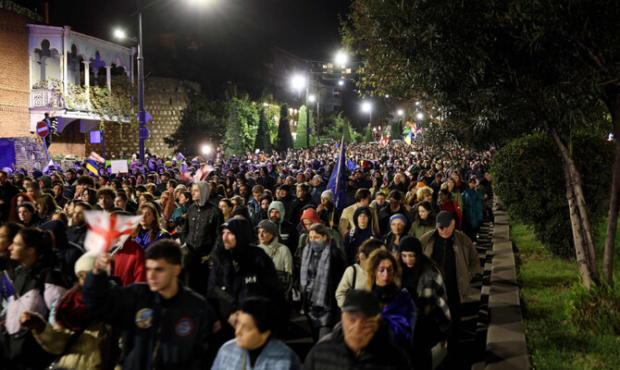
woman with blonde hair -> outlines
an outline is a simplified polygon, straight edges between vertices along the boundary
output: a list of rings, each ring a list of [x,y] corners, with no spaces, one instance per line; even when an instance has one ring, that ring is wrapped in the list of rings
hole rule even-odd
[[[406,289],[401,289],[399,278],[401,274],[401,268],[396,259],[390,251],[383,249],[378,249],[371,253],[366,264],[366,288],[374,293],[379,299],[382,305],[381,317],[385,321],[392,332],[397,345],[411,355],[413,335],[416,320],[414,303],[412,298]]]
[[[145,203],[139,207],[138,214],[142,216],[141,221],[132,234],[132,238],[146,250],[154,242],[161,239],[169,239],[170,235],[166,230],[161,229],[159,220],[160,218],[157,207],[151,203]]]

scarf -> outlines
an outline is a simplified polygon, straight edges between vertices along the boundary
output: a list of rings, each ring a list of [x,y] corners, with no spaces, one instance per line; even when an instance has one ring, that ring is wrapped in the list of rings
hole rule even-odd
[[[403,349],[409,354],[411,354],[412,346],[412,339],[416,321],[414,302],[406,289],[402,289],[393,301],[386,305],[381,314],[382,319],[384,320],[391,331],[396,345]]]
[[[76,285],[63,296],[59,301],[56,310],[55,318],[58,324],[65,329],[73,331],[83,330],[90,325],[93,319],[87,311],[83,301],[82,288],[80,285]]]
[[[316,271],[313,271],[314,275],[314,285],[310,297],[310,301],[313,305],[321,307],[327,307],[327,292],[330,279],[331,247],[330,245],[324,245],[322,251],[315,251],[313,247],[309,246],[303,249],[302,260],[300,275],[300,284],[303,292],[304,291],[309,282],[308,273],[311,264],[314,257],[315,253],[321,253],[319,261],[317,265]]]

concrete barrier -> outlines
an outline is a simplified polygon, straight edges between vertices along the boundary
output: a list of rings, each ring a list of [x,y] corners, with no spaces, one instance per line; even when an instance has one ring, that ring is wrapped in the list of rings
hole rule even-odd
[[[519,289],[517,283],[515,259],[509,233],[510,229],[505,212],[496,209],[495,215],[491,280],[488,309],[489,309],[489,321],[485,359],[485,370],[529,370],[529,363],[519,297]]]

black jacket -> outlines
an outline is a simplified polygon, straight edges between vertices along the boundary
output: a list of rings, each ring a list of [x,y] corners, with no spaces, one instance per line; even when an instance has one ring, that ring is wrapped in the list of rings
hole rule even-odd
[[[19,192],[19,188],[13,185],[8,181],[0,187],[0,200],[4,201],[0,206],[0,222],[4,222],[8,220],[11,207],[11,201],[14,196]]]
[[[392,211],[390,206],[388,205],[381,210],[378,214],[379,231],[382,235],[386,235],[390,230],[390,218],[395,214],[399,213],[403,215],[407,221],[405,227],[405,233],[410,229],[412,223],[410,219],[411,215],[403,205],[400,205],[399,209],[395,212]]]
[[[285,213],[286,213],[285,217],[286,221],[288,221],[294,224],[295,217],[294,212],[293,208],[296,197],[290,194],[288,194],[283,198],[279,198],[278,201],[282,202],[285,208]],[[298,221],[299,219],[300,215],[297,215],[296,217]]]
[[[71,227],[67,229],[67,236],[70,242],[74,243],[82,247],[84,247],[84,243],[87,231],[87,226],[82,226],[84,227]]]
[[[254,236],[252,227],[249,221],[241,219],[229,219],[223,226],[234,234],[236,238],[236,245],[230,252],[224,248],[223,243],[219,243],[217,249],[212,253],[211,264],[211,271],[209,279],[208,290],[218,289],[229,295],[235,301],[231,308],[234,312],[237,305],[248,297],[259,296],[268,298],[278,307],[284,307],[284,293],[272,260],[262,249],[251,244]],[[231,312],[219,312],[221,319],[227,319]]]
[[[123,287],[115,286],[108,281],[108,276],[104,273],[97,275],[90,272],[86,276],[83,292],[84,301],[87,309],[95,316],[123,330],[123,352],[119,362],[123,369],[202,369],[206,366],[204,362],[208,341],[212,328],[214,313],[205,299],[179,282],[179,293],[168,301],[169,306],[163,310],[164,301],[159,293],[150,291],[148,284],[138,283]]]
[[[313,200],[309,192],[303,199],[295,198],[292,202],[291,209],[292,215],[287,214],[287,220],[296,226],[300,221],[301,213],[303,208],[309,205],[316,207],[316,205]],[[287,211],[288,213],[288,208]]]
[[[385,323],[382,323],[381,326],[370,342],[362,352],[360,356],[356,358],[352,352],[345,343],[343,331],[342,327],[342,323],[338,323],[334,328],[333,332],[325,337],[315,345],[307,356],[303,368],[305,370],[311,370],[315,369],[328,370],[352,369],[361,370],[391,370],[410,369],[409,362],[405,353],[394,344],[392,337]]]
[[[206,202],[202,207],[195,202],[188,208],[185,227],[182,230],[182,239],[191,251],[201,256],[206,256],[212,251],[216,243],[219,233],[219,227],[224,221],[222,211],[210,202]]]

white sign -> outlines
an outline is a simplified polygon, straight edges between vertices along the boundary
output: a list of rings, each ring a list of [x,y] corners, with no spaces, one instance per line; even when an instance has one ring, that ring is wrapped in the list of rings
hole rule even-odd
[[[129,173],[128,168],[127,161],[123,160],[114,160],[112,161],[111,162],[111,171],[113,174],[118,173]]]

